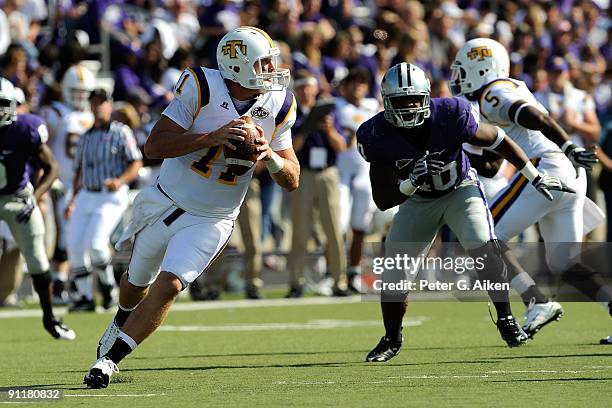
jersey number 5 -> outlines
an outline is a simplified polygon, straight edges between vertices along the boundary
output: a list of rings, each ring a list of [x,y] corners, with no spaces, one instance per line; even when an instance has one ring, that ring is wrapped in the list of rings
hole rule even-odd
[[[216,160],[219,156],[221,152],[220,146],[212,146],[202,158],[198,161],[193,163],[191,167],[195,172],[202,176],[206,178],[210,177],[212,173],[212,162]],[[218,180],[219,183],[230,185],[235,185],[237,180],[236,176],[227,169],[220,173]]]
[[[492,91],[488,91],[484,96],[485,100],[493,105],[493,107],[497,107],[499,105],[500,101],[498,97],[492,95]]]

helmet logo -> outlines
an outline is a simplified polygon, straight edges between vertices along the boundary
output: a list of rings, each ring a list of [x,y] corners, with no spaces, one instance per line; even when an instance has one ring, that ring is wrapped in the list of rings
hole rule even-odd
[[[223,55],[229,56],[230,59],[234,59],[238,58],[237,51],[238,47],[240,48],[240,52],[244,55],[248,54],[247,53],[247,45],[244,44],[242,40],[228,40],[222,48]]]
[[[470,60],[474,60],[474,59],[478,58],[478,61],[482,61],[487,57],[492,57],[492,53],[491,49],[485,46],[478,46],[480,47],[475,47],[470,50],[467,55]]]

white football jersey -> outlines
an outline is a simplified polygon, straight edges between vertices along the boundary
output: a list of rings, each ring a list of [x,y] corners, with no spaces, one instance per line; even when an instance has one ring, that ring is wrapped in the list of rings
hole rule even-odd
[[[517,124],[514,117],[509,117],[510,109],[515,102],[523,100],[543,112],[547,113],[546,109],[537,101],[524,82],[509,78],[496,80],[485,86],[478,102],[471,103],[478,106],[482,120],[502,128],[512,140],[522,148],[530,159],[538,157],[550,152],[561,152],[560,148],[539,131],[531,130]]]
[[[161,167],[158,182],[168,196],[180,207],[190,213],[197,215],[232,219],[236,218],[254,171],[254,167],[241,176],[235,176],[227,168],[222,146],[213,146],[179,157],[165,159]],[[167,117],[191,133],[199,134],[213,131],[240,117],[235,107],[226,85],[219,71],[203,68],[187,68],[179,79],[174,91],[175,98],[162,114]],[[295,121],[296,103],[293,94],[288,90],[268,92],[257,97],[255,102],[245,114],[252,117],[254,121],[264,129],[265,136],[274,152],[292,148],[291,128]]]
[[[356,106],[342,99],[337,102],[337,110],[340,124],[343,128],[348,129],[352,132],[356,132],[360,125],[378,113],[380,106],[379,102],[373,98],[364,98],[361,102],[360,106]],[[347,149],[337,154],[337,167],[341,172],[369,171],[369,165],[358,152],[356,143],[353,142]]]
[[[71,190],[73,183],[74,172],[72,160],[76,151],[76,147],[80,136],[93,126],[94,122],[94,117],[91,111],[77,111],[73,110],[65,113],[60,119],[57,126],[54,130],[54,136],[51,142],[51,148],[56,158],[60,168],[59,180],[64,184],[66,190]]]

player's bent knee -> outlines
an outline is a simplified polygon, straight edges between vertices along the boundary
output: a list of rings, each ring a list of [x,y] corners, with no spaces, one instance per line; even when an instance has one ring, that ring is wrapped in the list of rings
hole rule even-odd
[[[182,290],[189,285],[178,277],[178,276],[171,272],[166,271],[162,271],[157,278],[155,283],[162,292],[167,296],[173,298],[177,296]]]

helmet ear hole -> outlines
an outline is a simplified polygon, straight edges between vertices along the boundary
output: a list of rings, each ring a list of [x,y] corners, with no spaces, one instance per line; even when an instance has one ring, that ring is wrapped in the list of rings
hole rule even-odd
[[[484,76],[485,72],[486,71],[480,70],[479,73],[480,76]]]
[[[232,68],[234,72],[239,73],[240,71],[240,67],[237,66],[233,66]]]

